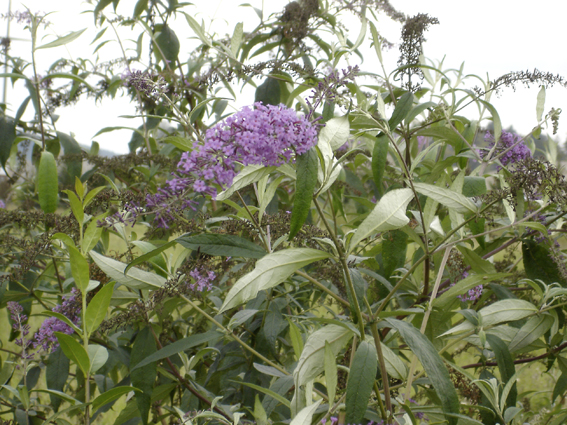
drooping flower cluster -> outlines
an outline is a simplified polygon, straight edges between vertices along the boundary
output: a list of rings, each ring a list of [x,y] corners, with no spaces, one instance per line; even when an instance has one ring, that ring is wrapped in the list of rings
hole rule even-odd
[[[503,131],[497,145],[495,152],[493,156],[497,156],[506,151],[503,155],[499,157],[500,162],[505,166],[516,163],[531,157],[531,152],[527,146],[525,145],[520,136],[514,133]],[[494,148],[494,137],[489,131],[485,135],[485,141],[490,142],[489,149]],[[486,155],[487,151],[482,151],[480,154],[483,159]]]
[[[212,290],[212,282],[216,277],[215,272],[211,271],[206,272],[198,269],[195,269],[188,274],[194,279],[193,283],[189,284],[189,287],[194,291],[202,292],[204,290]]]
[[[359,72],[359,66],[349,66],[348,68],[342,70],[342,75],[338,70],[330,68],[328,75],[319,82],[317,86],[312,90],[311,94],[312,95],[305,99],[310,111],[309,118],[321,104],[326,101],[335,101],[338,94],[338,89],[351,81],[353,81]]]
[[[69,335],[73,333],[73,329],[64,322],[54,317],[48,317],[42,324],[40,328],[34,336],[36,341],[33,347],[41,346],[44,351],[54,351],[59,345],[56,337],[53,333],[57,332],[61,332]],[[74,287],[70,295],[64,296],[62,304],[54,307],[52,311],[62,314],[68,318],[75,325],[79,324],[81,313],[81,299],[79,291]]]
[[[26,338],[29,333],[30,328],[29,324],[26,323],[28,318],[25,314],[22,314],[24,310],[20,304],[11,301],[7,303],[7,308],[10,313],[10,317],[12,321],[12,327],[15,332],[20,332],[20,336],[14,340],[15,344],[22,348],[21,358],[24,360],[28,360],[33,358],[33,354],[29,354],[28,350],[33,342],[30,339]]]

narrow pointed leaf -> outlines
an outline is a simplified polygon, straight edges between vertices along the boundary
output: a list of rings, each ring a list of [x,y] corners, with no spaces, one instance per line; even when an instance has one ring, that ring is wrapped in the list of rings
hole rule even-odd
[[[443,412],[450,413],[458,414],[460,409],[459,399],[450,377],[449,373],[436,349],[430,341],[417,329],[410,324],[396,319],[384,319],[391,327],[396,329],[412,351],[418,358],[422,365],[442,404]],[[450,425],[457,425],[457,420],[453,417],[445,417]]]
[[[49,43],[47,43],[38,47],[36,47],[36,51],[37,50],[56,47],[64,45],[69,43],[73,41],[79,37],[86,29],[81,30],[72,32],[65,36],[60,37],[53,41]]]
[[[259,259],[265,256],[266,252],[263,248],[247,239],[234,235],[208,234],[199,234],[201,235],[182,236],[176,239],[176,242],[180,244],[186,248],[206,254],[216,256],[254,258]]]
[[[352,362],[348,379],[346,393],[346,416],[345,420],[347,423],[356,424],[361,422],[366,411],[376,376],[378,361],[375,347],[366,341],[362,341],[357,349]]]
[[[297,172],[296,187],[290,225],[289,241],[294,238],[305,222],[308,216],[311,206],[314,191],[317,183],[318,157],[315,149],[311,149],[303,154],[298,156],[296,160]]]
[[[126,276],[124,273],[127,264],[121,262],[104,256],[94,251],[90,251],[91,257],[103,272],[107,274],[111,279],[132,289],[156,289],[161,287],[167,281],[162,276],[135,268],[131,268]]]
[[[73,246],[67,245],[67,248],[69,252],[71,271],[73,277],[76,285],[78,289],[82,292],[86,291],[90,281],[89,274],[89,265],[87,261],[81,253]]]
[[[284,281],[297,270],[313,262],[329,258],[331,254],[319,250],[307,248],[293,248],[275,252],[265,256],[256,263],[255,269],[238,280],[232,287],[227,295],[223,304],[219,312],[221,313],[229,309],[242,304],[256,297],[259,292],[273,287]]]
[[[374,209],[360,225],[350,242],[350,253],[356,247],[358,243],[372,234],[378,232],[400,228],[406,225],[409,221],[406,215],[406,210],[407,206],[414,196],[413,192],[409,189],[397,189],[389,192],[384,195]]]
[[[384,172],[387,161],[388,150],[389,144],[389,140],[386,135],[382,135],[376,138],[373,150],[372,157],[372,172],[375,184],[380,195],[383,195],[384,189],[382,182]]]
[[[112,284],[106,284],[93,298],[88,305],[86,312],[85,323],[86,331],[89,336],[97,329],[104,319],[110,305],[114,288]]]
[[[107,391],[95,398],[92,404],[92,411],[96,411],[100,407],[117,399],[123,395],[135,391],[139,392],[140,390],[137,388],[129,386],[118,386],[120,387],[115,387]]]
[[[53,154],[47,151],[42,151],[37,178],[37,188],[40,206],[45,213],[51,213],[55,212],[57,208],[58,186],[58,179],[57,166]]]
[[[452,190],[424,183],[414,183],[415,190],[420,193],[433,199],[460,214],[472,213],[476,213],[478,209],[472,200],[459,193]]]
[[[77,364],[86,377],[88,375],[90,368],[90,361],[89,356],[83,346],[72,337],[66,334],[59,332],[54,332],[56,337],[64,354],[72,361]]]

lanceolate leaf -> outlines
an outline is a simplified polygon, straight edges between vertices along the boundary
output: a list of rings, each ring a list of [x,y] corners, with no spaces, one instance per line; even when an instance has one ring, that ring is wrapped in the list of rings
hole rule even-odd
[[[441,357],[431,342],[414,327],[410,324],[396,319],[385,319],[389,326],[396,329],[408,345],[411,350],[419,359],[442,404],[443,410],[446,413],[459,414],[459,400],[456,391]],[[457,420],[452,417],[445,417],[450,425],[457,425]]]
[[[133,371],[155,361],[174,355],[178,353],[219,338],[219,337],[223,335],[215,331],[210,331],[205,333],[193,335],[175,342],[164,347],[158,351],[148,356],[135,365],[131,365],[131,371]]]
[[[482,317],[482,323],[484,327],[493,326],[500,323],[519,320],[536,313],[539,309],[534,305],[527,301],[519,299],[507,299],[498,301],[486,307],[482,308],[479,312]]]
[[[390,129],[394,129],[408,114],[412,108],[413,102],[413,93],[407,92],[399,98],[393,113],[389,121],[389,125]]]
[[[157,374],[157,362],[148,363],[142,367],[135,367],[142,361],[156,352],[156,343],[149,326],[141,330],[138,334],[132,348],[132,353],[130,359],[130,372],[132,383],[135,387],[139,388],[142,392],[136,393],[136,400],[142,419],[143,424],[147,425],[149,412],[151,405],[151,397]]]
[[[384,189],[382,183],[383,176],[385,168],[387,161],[387,157],[389,144],[389,140],[386,135],[382,134],[376,139],[373,150],[372,157],[372,171],[375,184],[379,194],[382,195]]]
[[[95,411],[100,407],[117,399],[123,395],[128,393],[132,391],[137,391],[137,392],[141,391],[137,388],[129,386],[118,386],[120,387],[115,387],[107,391],[95,398],[92,404],[92,410]]]
[[[215,256],[254,258],[260,259],[267,254],[263,248],[247,239],[234,235],[206,234],[189,236],[182,236],[175,240],[183,246],[192,250],[198,250],[202,253]]]
[[[532,240],[527,239],[522,242],[522,250],[524,267],[527,275],[530,279],[541,279],[544,283],[549,284],[557,282],[566,287],[567,283],[561,275],[557,266],[550,256],[549,250],[541,244],[539,244]]]
[[[327,343],[335,357],[348,341],[353,337],[354,333],[347,328],[336,325],[329,325],[316,331],[308,337],[301,355],[294,372],[294,377],[296,388],[317,377],[324,369],[325,347]]]
[[[60,347],[50,354],[46,363],[46,378],[47,388],[53,390],[62,391],[69,375],[69,369],[70,363],[68,357],[65,356],[61,348]],[[61,402],[61,398],[50,395],[51,403],[56,412],[57,411]]]
[[[494,273],[496,274],[473,275],[461,280],[433,301],[433,306],[441,310],[447,308],[449,304],[451,304],[458,295],[464,294],[469,290],[481,284],[486,284],[492,281],[499,280],[507,277],[511,274],[503,273]]]
[[[325,342],[324,361],[325,378],[326,384],[327,393],[329,400],[331,406],[334,401],[336,393],[337,381],[338,376],[337,371],[336,358],[328,342]]]
[[[36,47],[36,50],[56,47],[64,45],[69,43],[73,41],[79,37],[86,29],[82,29],[84,30],[76,31],[72,32],[65,36],[60,37],[53,41],[40,46]]]
[[[71,272],[74,279],[77,287],[81,292],[85,292],[89,284],[89,266],[87,261],[79,251],[74,247],[70,245],[66,245],[69,252],[70,260]]]
[[[242,304],[256,297],[259,291],[271,288],[277,285],[285,280],[297,270],[313,262],[329,258],[331,254],[319,250],[307,248],[293,248],[275,252],[270,254],[257,261],[255,269],[238,280],[232,287],[227,295],[223,304],[219,312],[221,313],[229,309]]]
[[[542,314],[530,318],[518,331],[508,346],[509,351],[512,352],[518,351],[526,347],[539,338],[546,332],[547,332],[554,322],[554,318],[548,314]]]
[[[54,213],[57,207],[58,187],[58,176],[56,163],[53,154],[47,151],[42,151],[37,178],[37,188],[40,206],[45,213]]]
[[[177,59],[180,49],[180,43],[174,31],[166,24],[158,24],[156,27],[157,34],[155,40],[158,48],[155,48],[154,51],[159,58],[165,61],[169,61],[172,68],[175,67],[175,62]]]
[[[318,407],[322,400],[318,400],[318,401],[304,408],[299,412],[297,414],[292,420],[290,425],[311,425],[313,415]]]
[[[350,242],[350,247],[349,251],[351,251],[356,247],[358,243],[372,234],[377,232],[396,229],[400,228],[406,225],[409,221],[406,215],[406,210],[407,206],[414,196],[412,190],[406,188],[393,190],[384,195],[374,209],[360,225]]]
[[[512,357],[505,343],[497,336],[490,334],[486,334],[486,339],[495,355],[498,366],[503,383],[506,384],[515,373],[515,368]],[[506,404],[509,408],[516,405],[517,392],[516,385],[514,384],[509,394]]]
[[[72,337],[66,334],[59,332],[54,332],[57,339],[64,354],[71,360],[77,364],[86,377],[88,375],[90,368],[90,362],[88,354],[82,345],[78,342]]]
[[[324,127],[320,130],[319,139],[324,138],[325,140],[330,146],[333,151],[344,145],[347,141],[350,134],[350,126],[347,114],[345,116],[333,118],[326,122]]]
[[[474,203],[468,198],[463,195],[452,190],[424,183],[419,183],[414,183],[415,190],[420,193],[433,199],[458,213],[464,214],[469,213],[476,213],[478,209]]]
[[[106,257],[94,251],[90,251],[91,257],[103,272],[107,274],[111,279],[132,289],[156,289],[161,287],[165,283],[166,279],[154,273],[147,272],[136,268],[132,268],[128,271],[128,275],[123,274],[127,264]]]
[[[110,304],[113,292],[113,284],[106,284],[93,298],[90,302],[86,310],[85,325],[87,333],[90,336],[98,327],[101,324],[105,317]]]
[[[347,383],[346,398],[346,415],[345,422],[352,424],[356,424],[361,422],[365,414],[369,399],[372,392],[377,370],[378,363],[376,349],[374,346],[366,341],[362,341],[357,349],[353,359]]]
[[[315,187],[317,183],[318,157],[316,150],[312,148],[304,154],[298,156],[296,160],[297,168],[296,188],[291,218],[289,238],[291,240],[302,227],[309,213]]]
[[[0,115],[0,163],[2,167],[5,167],[6,162],[9,158],[13,143],[16,138],[16,128],[14,120],[4,115]]]

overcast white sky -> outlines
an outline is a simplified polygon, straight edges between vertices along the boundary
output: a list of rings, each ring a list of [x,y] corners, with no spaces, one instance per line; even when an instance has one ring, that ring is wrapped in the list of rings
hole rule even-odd
[[[567,3],[563,0],[540,0],[536,4],[523,0],[509,1],[499,0],[477,0],[473,2],[456,2],[452,0],[391,0],[392,6],[409,15],[426,13],[439,19],[440,25],[432,26],[426,35],[425,54],[429,59],[440,60],[445,56],[445,68],[457,68],[465,61],[465,72],[493,79],[508,72],[537,69],[567,76],[567,58],[564,53],[566,37],[564,20],[567,12]],[[84,2],[64,0],[12,0],[12,11],[23,10],[25,5],[33,11],[56,12],[48,17],[53,24],[45,33],[63,35],[70,31],[88,29],[80,38],[67,46],[38,52],[39,74],[58,57],[86,58],[93,59],[92,51],[94,47],[89,45],[97,31],[91,13],[80,13],[93,7]],[[90,145],[93,136],[101,127],[123,125],[136,127],[135,123],[117,117],[135,113],[135,107],[124,100],[116,99],[97,104],[87,99],[73,107],[57,110],[61,117],[57,124],[59,131],[72,132],[81,144]],[[259,20],[251,8],[237,7],[244,2],[262,8],[262,0],[195,0],[188,10],[199,20],[203,19],[207,22],[214,18],[214,30],[221,34],[232,33],[235,23],[243,21],[245,31],[253,29]],[[507,88],[500,97],[493,97],[492,101],[498,110],[505,128],[512,124],[519,133],[528,133],[536,124],[535,102],[539,87],[524,89],[519,87],[516,92]],[[118,131],[95,137],[102,147],[121,153],[127,152],[130,131]],[[557,86],[547,92],[545,113],[552,107],[561,108],[567,113],[567,89]],[[400,26],[383,17],[378,24],[378,30],[394,43],[399,40]],[[28,94],[20,82],[8,89],[8,102],[14,112]],[[288,0],[264,0],[265,14],[281,11]],[[13,40],[12,53],[26,55],[32,45],[28,41]],[[17,39],[30,39],[22,25],[11,22],[10,37]],[[118,12],[124,15],[131,15],[135,0],[121,0]],[[394,70],[399,51],[395,48],[384,54],[390,68]],[[183,47],[189,37],[194,36],[183,21],[182,30],[177,32]],[[559,139],[564,142],[567,137],[567,116],[560,120]],[[362,69],[374,66],[375,60],[369,49],[369,56],[362,65]],[[352,29],[351,39],[356,39],[359,28],[353,20]],[[0,19],[0,34],[6,34],[6,21]],[[0,13],[7,12],[8,1],[4,0],[0,6]],[[120,55],[107,50],[106,58]]]

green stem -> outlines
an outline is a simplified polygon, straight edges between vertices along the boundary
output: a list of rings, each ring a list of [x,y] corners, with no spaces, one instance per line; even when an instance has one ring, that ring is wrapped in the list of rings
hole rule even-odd
[[[382,417],[385,418],[387,422],[390,422],[393,414],[389,385],[389,380],[381,347],[381,339],[378,330],[376,321],[370,327],[374,340],[381,370],[383,389],[384,392],[386,409],[389,413],[387,420],[386,418],[386,414]],[[380,399],[380,395],[378,393],[376,397]]]

